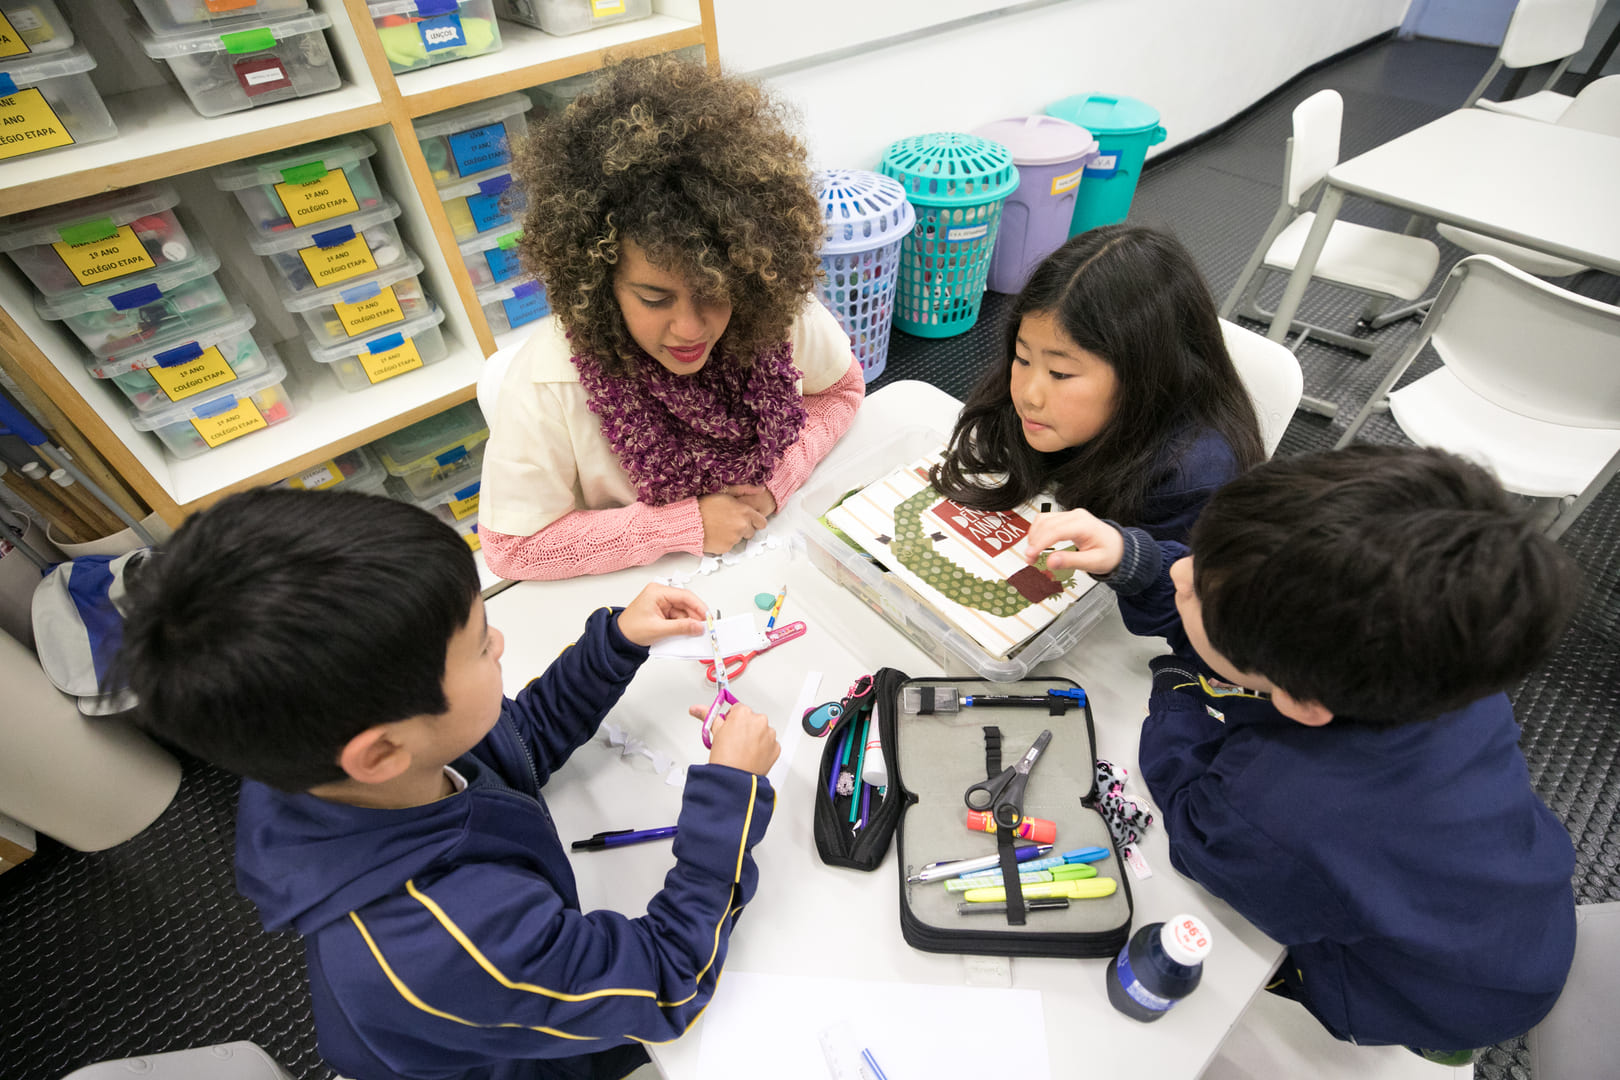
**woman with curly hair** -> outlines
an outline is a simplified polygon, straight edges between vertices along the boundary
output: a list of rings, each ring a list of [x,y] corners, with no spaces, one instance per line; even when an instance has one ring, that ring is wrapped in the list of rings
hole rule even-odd
[[[479,531],[489,567],[506,578],[558,578],[638,566],[669,552],[722,553],[760,529],[849,426],[864,393],[864,380],[845,333],[814,295],[824,225],[801,143],[789,133],[781,111],[758,87],[667,56],[618,64],[567,109],[532,126],[514,164],[528,195],[520,254],[546,285],[557,318],[522,345],[502,385],[484,467]]]

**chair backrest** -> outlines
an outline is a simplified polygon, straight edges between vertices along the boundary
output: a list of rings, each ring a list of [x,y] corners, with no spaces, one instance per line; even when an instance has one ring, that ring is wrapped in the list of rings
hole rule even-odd
[[[1501,408],[1545,422],[1583,428],[1620,428],[1620,308],[1582,297],[1541,280],[1486,254],[1462,259],[1444,282],[1423,327],[1441,358],[1463,384]]]
[[[487,358],[477,380],[476,398],[487,422],[493,423],[501,386],[513,359],[522,346],[523,341],[500,348]]]
[[[1343,109],[1342,98],[1337,91],[1326,89],[1313,94],[1296,106],[1292,114],[1292,137],[1285,181],[1285,193],[1289,205],[1299,210],[1301,200],[1320,182],[1338,161]]]
[[[1577,911],[1577,934],[1574,961],[1562,994],[1549,1015],[1526,1036],[1534,1080],[1581,1080],[1613,1074],[1614,1064],[1620,1057],[1620,1025],[1615,1025],[1613,1004],[1620,995],[1620,969],[1612,961],[1620,943],[1620,901],[1578,906]]]
[[[1581,50],[1602,0],[1519,0],[1505,32],[1499,57],[1505,67],[1524,68],[1560,60]]]
[[[1222,318],[1220,322],[1227,349],[1255,408],[1267,457],[1273,454],[1302,397],[1303,375],[1297,359],[1285,346]]]
[[[1620,75],[1612,75],[1594,81],[1581,90],[1557,121],[1557,125],[1600,133],[1620,138]]]

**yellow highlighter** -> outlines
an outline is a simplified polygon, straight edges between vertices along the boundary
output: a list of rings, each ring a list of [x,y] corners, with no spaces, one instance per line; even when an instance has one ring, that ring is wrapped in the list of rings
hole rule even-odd
[[[1101,898],[1113,894],[1117,888],[1117,882],[1109,876],[1033,883],[1022,888],[1023,896],[1027,899],[1054,898],[1060,897],[1074,899]],[[962,899],[969,902],[1003,902],[1007,899],[1005,889],[1002,885],[968,890],[962,894]]]

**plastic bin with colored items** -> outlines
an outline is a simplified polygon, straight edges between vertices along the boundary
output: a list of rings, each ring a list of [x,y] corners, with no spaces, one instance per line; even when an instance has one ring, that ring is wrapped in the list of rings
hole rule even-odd
[[[338,346],[359,338],[372,338],[430,311],[433,307],[423,290],[418,276],[424,265],[420,257],[407,249],[405,259],[395,265],[327,288],[297,293],[279,291],[285,309],[301,316],[316,343],[323,346]]]
[[[895,289],[902,245],[915,222],[915,213],[901,185],[892,178],[861,170],[831,170],[815,176],[825,222],[825,235],[820,254],[825,276],[819,290],[823,303],[834,313],[850,340],[866,381],[870,382],[884,371],[894,309]]]
[[[436,186],[451,184],[461,179],[509,166],[512,159],[513,145],[527,130],[526,113],[533,107],[530,99],[520,92],[510,94],[437,113],[415,121],[415,132]]]
[[[1000,144],[968,134],[951,132],[911,137],[889,145],[879,171],[899,181],[916,213],[916,223],[903,245],[894,319],[895,327],[920,337],[941,338],[963,333],[977,322],[1004,201],[1020,184],[1010,151]]]
[[[368,0],[367,6],[392,72],[397,74],[496,51],[501,48],[501,37],[491,0]]]
[[[381,382],[437,363],[449,354],[439,327],[445,316],[443,310],[430,302],[429,311],[394,327],[386,334],[366,340],[358,340],[339,345],[322,346],[306,334],[304,343],[312,359],[326,367],[344,390],[352,392],[362,391]]]
[[[0,60],[0,160],[77,144],[90,143],[115,137],[118,131],[89,74],[97,65],[93,57],[80,45],[41,55],[23,54],[8,60]]]
[[[327,491],[341,490],[347,492],[382,495],[387,474],[370,450],[365,447],[358,447],[352,450],[279,482],[273,486],[298,490]]]
[[[44,296],[59,295],[193,257],[194,244],[173,211],[180,198],[168,185],[139,185],[104,195],[91,196],[0,220],[0,247]]]
[[[251,158],[217,167],[212,175],[216,187],[234,194],[254,229],[268,235],[303,227],[382,206],[385,200],[368,159],[375,153],[375,146],[365,135],[349,134],[337,138]]]
[[[238,304],[224,321],[194,330],[184,330],[112,355],[87,361],[86,370],[94,378],[111,380],[140,412],[154,412],[202,393],[213,391],[234,381],[260,374],[268,368],[266,357],[251,332],[257,319],[251,309]]]
[[[155,433],[172,455],[181,459],[194,457],[235,439],[291,419],[294,410],[291,397],[284,385],[286,369],[273,348],[264,346],[268,368],[259,375],[241,379],[220,389],[185,400],[155,412],[134,414],[130,421],[134,428]]]
[[[371,445],[389,475],[399,478],[414,498],[426,497],[458,477],[469,478],[480,476],[484,446],[489,436],[489,429],[476,403],[469,401],[383,437]]]
[[[194,258],[74,292],[36,299],[36,311],[42,318],[62,320],[97,357],[105,357],[174,334],[198,330],[231,317],[233,304],[215,276],[220,260],[201,242]]]
[[[1086,128],[1098,141],[1098,153],[1085,167],[1084,178],[1077,195],[1069,229],[1070,235],[1126,220],[1148,149],[1166,139],[1158,110],[1135,98],[1093,93],[1068,97],[1047,107],[1046,113]]]
[[[988,274],[987,289],[1012,295],[1020,291],[1037,265],[1066,241],[1085,165],[1097,154],[1097,143],[1088,130],[1056,117],[1033,115],[1000,120],[976,129],[972,133],[1008,147],[1020,177],[1018,189],[1007,197]]]
[[[140,36],[141,49],[152,59],[165,62],[199,114],[211,117],[337,89],[342,81],[322,31],[331,26],[331,17],[319,12],[307,12],[275,18],[252,19],[211,25],[189,33]]]
[[[538,281],[531,278],[526,280],[510,281],[480,289],[476,294],[492,334],[499,335],[532,323],[550,314],[551,309],[544,286]]]
[[[564,36],[614,24],[649,17],[652,12],[652,0],[496,0],[497,12],[501,17],[538,28],[550,34]]]
[[[52,0],[0,0],[0,62],[26,55],[36,56],[66,50],[74,44],[74,32]]]
[[[476,290],[481,290],[517,277],[522,273],[517,245],[523,235],[520,229],[502,227],[461,242],[458,246],[468,273]]]
[[[235,20],[274,18],[308,10],[307,0],[134,0],[137,9],[154,34],[174,35],[215,27],[222,32],[234,28]]]
[[[391,198],[384,197],[377,207],[297,229],[268,234],[258,233],[248,238],[251,250],[267,259],[287,291],[296,294],[335,285],[395,265],[405,258],[406,250],[394,223],[402,211]]]
[[[454,237],[458,242],[470,239],[479,234],[510,225],[525,206],[526,198],[522,188],[514,184],[511,173],[503,168],[486,175],[472,177],[439,188],[438,193],[452,228]]]
[[[397,500],[411,503],[432,514],[442,522],[457,531],[472,550],[477,551],[481,546],[478,530],[478,513],[481,485],[481,466],[470,469],[464,474],[456,474],[434,487],[432,493],[419,497],[413,494],[400,478],[390,477],[385,485],[385,494]],[[475,452],[481,461],[482,448]]]

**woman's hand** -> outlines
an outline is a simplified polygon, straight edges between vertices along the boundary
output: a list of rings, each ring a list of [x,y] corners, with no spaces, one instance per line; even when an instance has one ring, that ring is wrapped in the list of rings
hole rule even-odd
[[[703,526],[703,549],[706,553],[718,554],[731,550],[740,540],[750,538],[766,525],[766,517],[754,506],[735,495],[723,492],[697,498]]]
[[[1051,569],[1071,569],[1103,577],[1116,569],[1123,558],[1124,545],[1122,535],[1118,529],[1082,508],[1065,512],[1037,515],[1018,553],[1029,563],[1034,563],[1042,551],[1064,542],[1073,544],[1072,550],[1057,550],[1048,555],[1046,565]]]
[[[707,607],[701,599],[688,590],[652,583],[646,586],[617,616],[618,628],[627,640],[644,647],[668,637],[697,634],[704,630]]]
[[[776,512],[777,506],[774,498],[766,487],[759,485],[733,485],[722,489],[724,493],[735,497],[768,518]]]
[[[708,763],[725,765],[758,775],[765,776],[780,754],[778,739],[766,716],[757,713],[747,706],[737,702],[723,716],[717,717],[711,728],[712,746]],[[692,706],[688,713],[698,720],[704,719],[709,711],[707,706]]]

